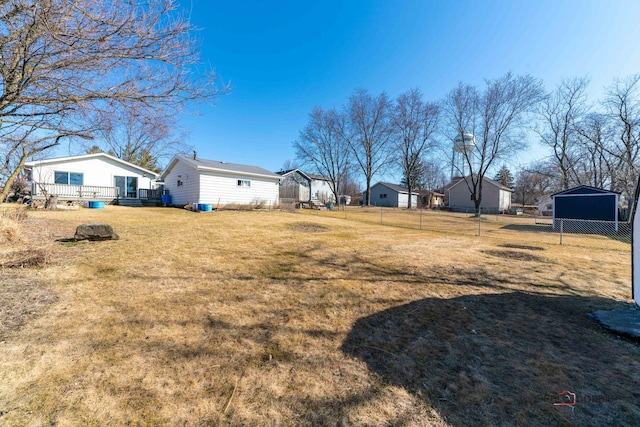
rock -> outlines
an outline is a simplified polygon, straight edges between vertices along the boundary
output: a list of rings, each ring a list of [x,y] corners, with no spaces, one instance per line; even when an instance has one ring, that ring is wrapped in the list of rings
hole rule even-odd
[[[87,224],[82,224],[77,227],[74,238],[76,240],[88,240],[92,241],[113,240],[118,240],[119,236],[116,234],[111,226],[107,224],[95,223],[91,223]]]

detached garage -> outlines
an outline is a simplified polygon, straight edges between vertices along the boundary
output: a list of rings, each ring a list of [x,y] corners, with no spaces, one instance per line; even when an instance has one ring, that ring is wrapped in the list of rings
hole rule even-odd
[[[620,193],[599,188],[584,185],[553,194],[553,225],[554,229],[564,225],[569,225],[573,228],[577,228],[584,227],[587,221],[602,221],[611,222],[614,226],[616,232],[618,229],[618,202]],[[565,228],[566,231],[574,231],[570,230]],[[560,220],[570,220],[565,222]]]

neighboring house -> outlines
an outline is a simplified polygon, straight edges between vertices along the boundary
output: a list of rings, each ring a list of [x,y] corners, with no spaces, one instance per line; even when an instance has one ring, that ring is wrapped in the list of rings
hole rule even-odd
[[[283,177],[280,183],[280,197],[284,199],[292,199],[296,202],[303,203],[308,203],[318,205],[336,201],[331,188],[331,180],[321,175],[311,174],[306,173],[297,168],[291,170],[277,172],[277,174]]]
[[[175,205],[185,205],[190,203],[211,204],[214,208],[227,205],[254,206],[260,206],[275,207],[279,202],[279,184],[281,176],[259,167],[209,160],[181,155],[177,155],[170,162],[160,178],[164,184],[164,188],[171,197],[171,203]]]
[[[376,206],[408,208],[409,193],[408,189],[399,185],[383,182],[379,182],[370,187],[370,203]],[[411,193],[411,205],[413,208],[417,207],[418,199],[418,193]]]
[[[566,220],[562,223],[564,231],[581,231],[576,228],[584,228],[588,221],[606,221],[611,223],[616,232],[618,229],[618,205],[620,193],[590,186],[583,185],[576,187],[550,195],[553,199],[553,224],[554,228],[560,227],[560,220]]]
[[[511,197],[514,190],[499,183],[491,179],[484,177],[483,180],[480,209],[482,213],[499,213],[507,211],[511,208]],[[469,177],[464,178],[458,177],[453,179],[448,189],[450,209],[454,211],[467,211],[475,209],[475,204],[472,198],[471,192],[465,180],[470,179]]]
[[[58,196],[59,200],[100,200],[110,202],[118,200],[159,199],[160,195],[156,188],[156,181],[158,174],[105,153],[82,155],[27,162],[24,167],[30,175],[32,183],[32,198],[37,199],[45,199],[45,193]]]
[[[424,208],[441,208],[444,204],[444,198],[445,194],[434,191],[422,190],[417,191],[419,196],[420,206]]]
[[[331,188],[331,180],[325,176],[313,174],[308,174],[311,179],[311,196],[312,200],[317,200],[324,203],[332,202],[336,203],[335,197]]]

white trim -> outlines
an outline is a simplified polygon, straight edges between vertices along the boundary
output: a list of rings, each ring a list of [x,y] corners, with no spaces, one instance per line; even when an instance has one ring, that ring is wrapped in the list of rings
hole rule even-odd
[[[560,197],[579,197],[586,196],[584,197],[595,196],[599,196],[597,197],[615,195],[617,200],[619,193],[615,192],[604,192],[602,193],[582,194],[560,194],[553,196],[553,198]]]
[[[255,173],[241,171],[228,169],[222,169],[197,165],[196,169],[200,171],[211,172],[215,172],[223,174],[232,175],[238,175],[258,177],[271,179],[275,181],[280,181],[281,177],[280,175],[275,176]]]

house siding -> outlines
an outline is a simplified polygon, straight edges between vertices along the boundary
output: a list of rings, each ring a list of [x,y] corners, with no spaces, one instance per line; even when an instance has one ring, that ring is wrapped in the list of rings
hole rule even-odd
[[[331,201],[335,202],[335,198],[331,189],[329,182],[322,180],[312,179],[311,184],[311,198],[321,200]]]
[[[175,205],[185,205],[191,203],[199,203],[200,182],[199,178],[199,174],[197,170],[184,162],[178,161],[167,173],[164,178],[164,187],[172,198],[171,203]],[[178,179],[181,179],[183,185],[178,186]]]
[[[212,203],[214,207],[218,205],[222,206],[230,204],[251,205],[259,202],[264,202],[266,206],[273,207],[278,204],[279,186],[278,179],[269,179],[239,174],[226,174],[207,172],[201,172],[200,176],[201,184],[199,203]],[[242,187],[237,185],[237,180],[246,180],[250,181],[250,187]]]
[[[511,192],[500,188],[490,182],[484,181],[482,188],[482,198],[480,206],[485,213],[504,211],[511,208]],[[471,197],[471,192],[464,181],[461,181],[449,189],[449,207],[456,210],[464,210],[475,209],[475,205]]]
[[[371,187],[371,198],[370,203],[375,206],[392,207],[397,207],[406,208],[408,205],[408,193],[401,193],[383,184],[376,184]],[[417,207],[418,203],[418,197],[417,193],[412,193],[412,207]],[[386,197],[382,199],[381,195],[386,195]]]
[[[372,186],[370,190],[371,194],[370,203],[375,206],[392,207],[398,207],[398,193],[395,191],[381,184],[377,184]],[[382,195],[386,195],[386,197],[381,197]]]
[[[105,157],[94,157],[83,159],[71,159],[64,161],[41,164],[36,163],[32,168],[32,180],[35,182],[54,184],[54,172],[70,172],[83,174],[83,185],[88,186],[115,187],[114,177],[119,176],[136,177],[138,180],[138,188],[148,189],[153,188],[153,177],[146,177],[144,173],[139,170],[134,168],[130,168],[125,165]]]

